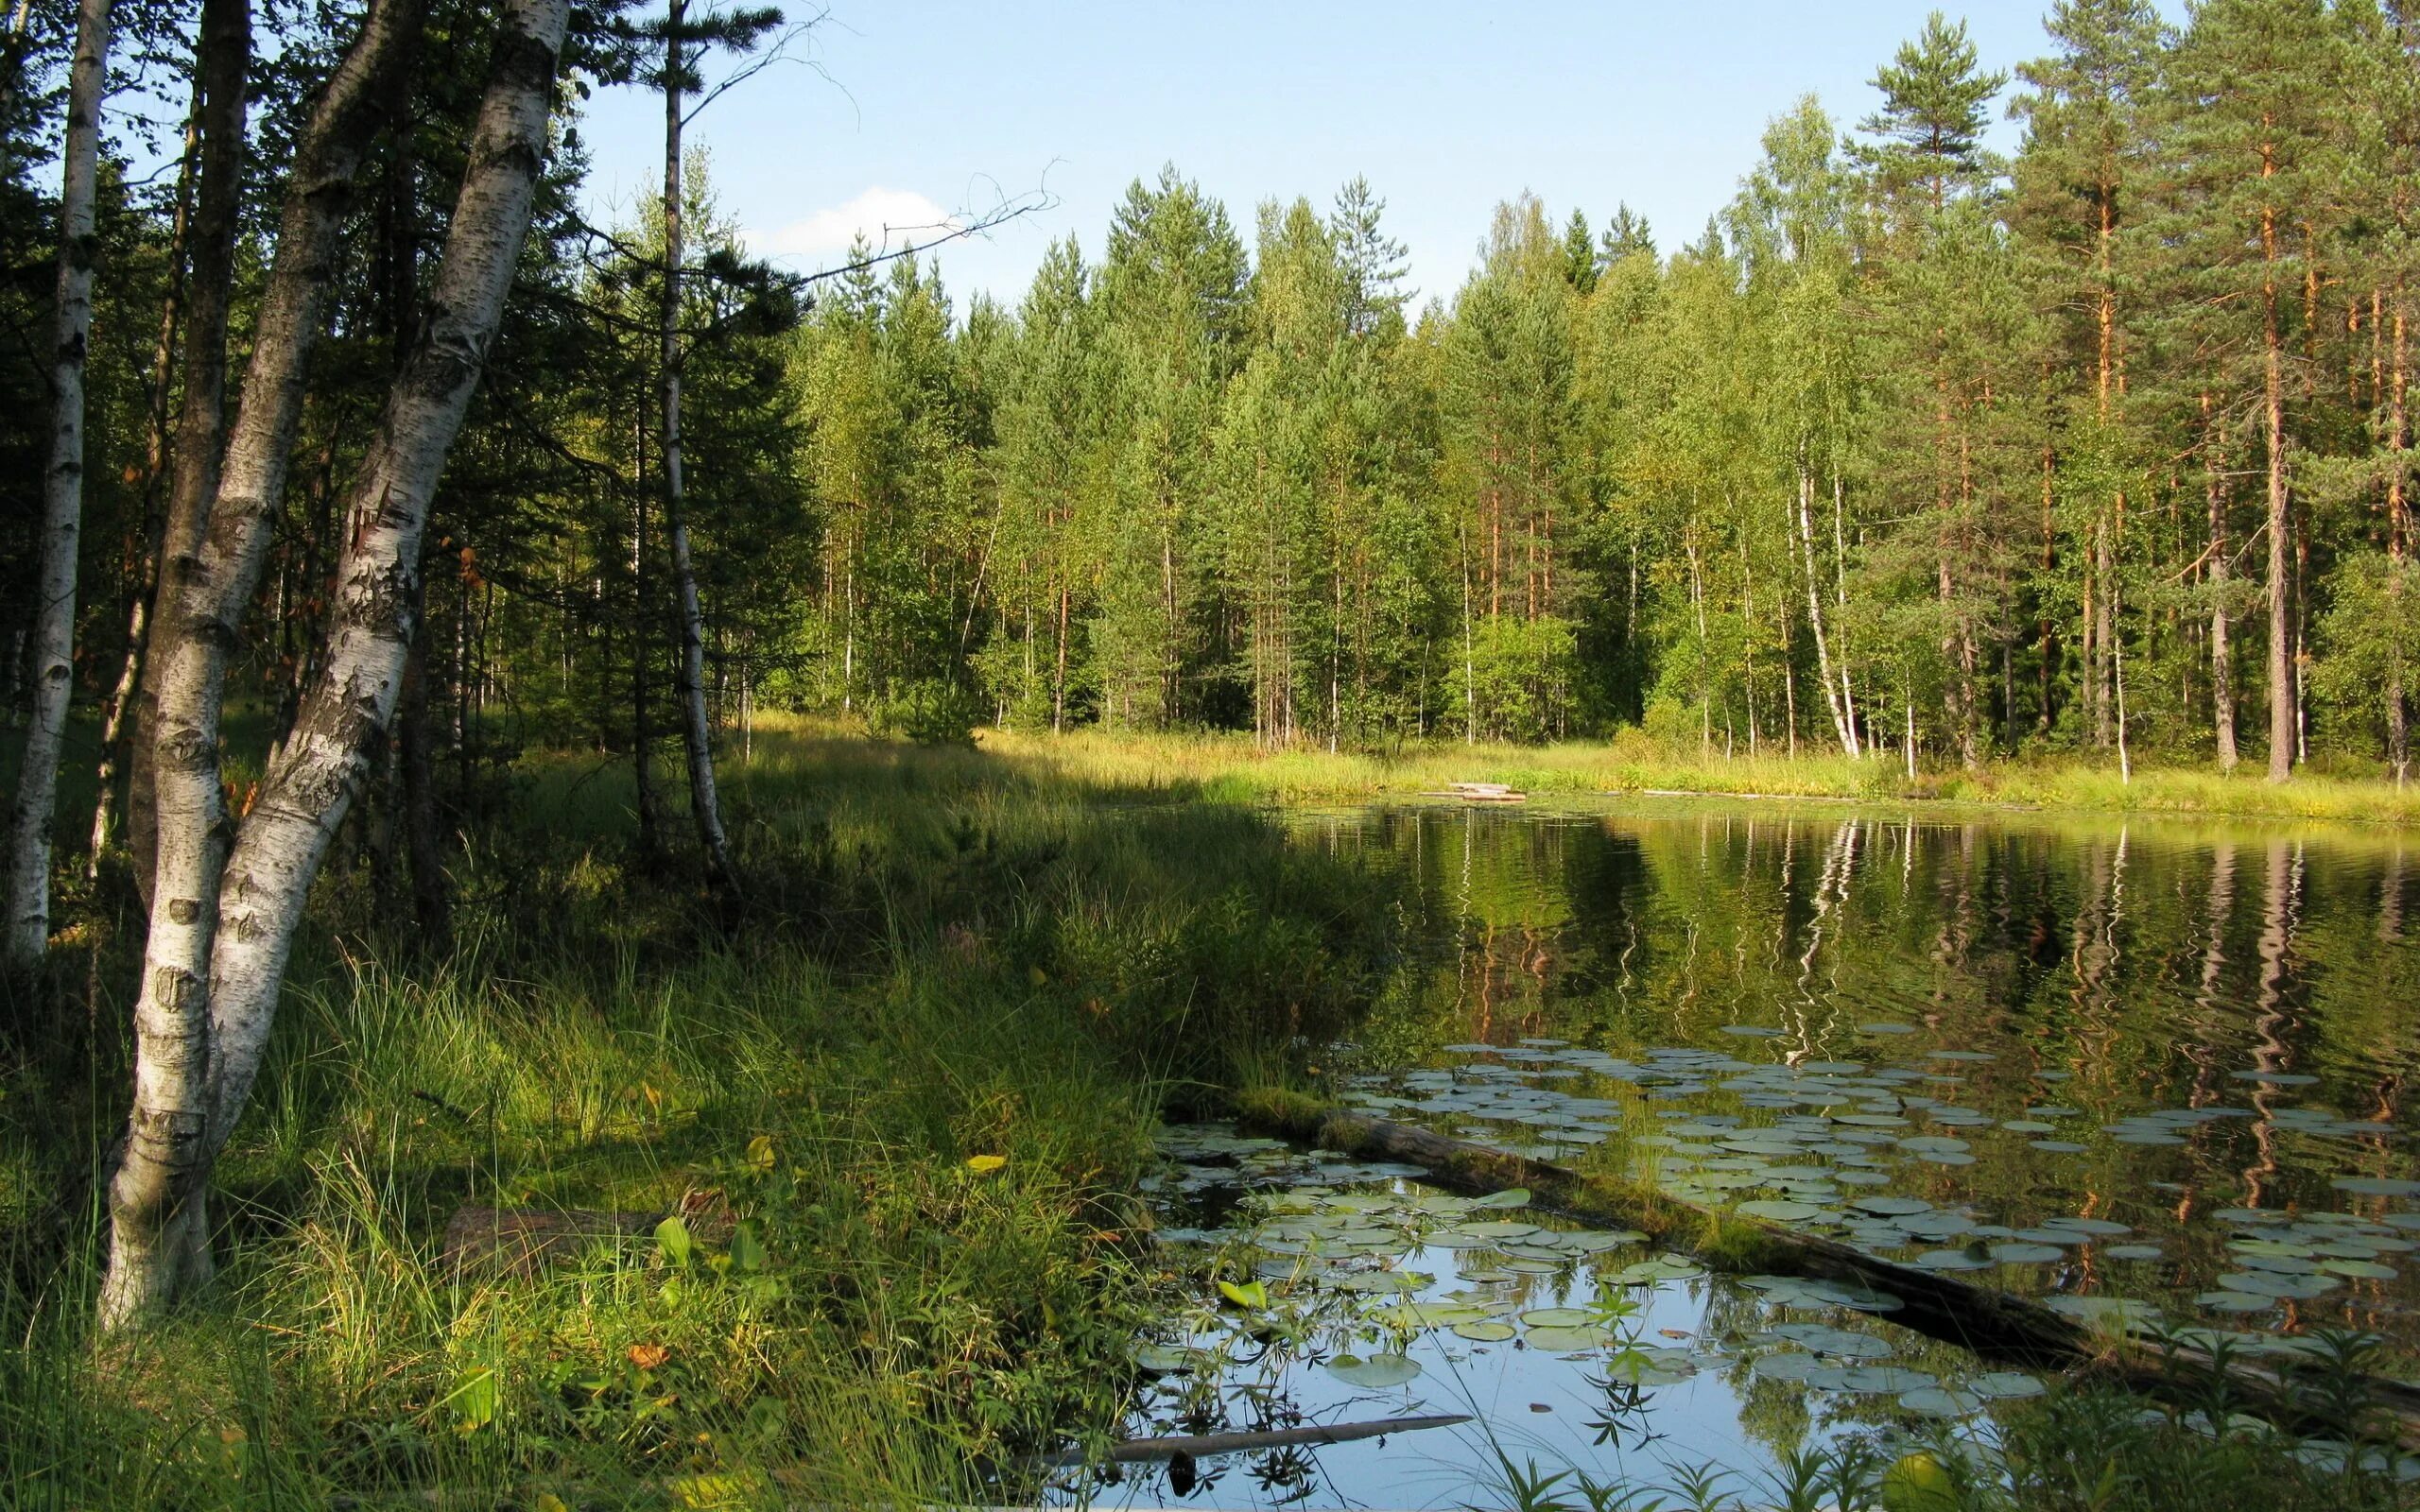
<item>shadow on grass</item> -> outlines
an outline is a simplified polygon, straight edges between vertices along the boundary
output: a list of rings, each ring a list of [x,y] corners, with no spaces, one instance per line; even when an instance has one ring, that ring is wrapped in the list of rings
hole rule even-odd
[[[268,1063],[214,1195],[218,1280],[139,1341],[95,1343],[85,1325],[102,1255],[96,1194],[125,1102],[125,1017],[140,938],[122,878],[81,897],[44,988],[49,1019],[12,1054],[0,1101],[0,1478],[26,1505],[226,1506],[455,1495],[484,1503],[765,1503],[799,1488],[872,1502],[1014,1495],[1025,1456],[1071,1430],[1113,1422],[1125,1398],[1127,1343],[1151,1305],[1147,1221],[1126,1194],[1160,1110],[1279,1063],[1347,1026],[1398,954],[1390,881],[1289,846],[1269,818],[1162,783],[1089,782],[1031,760],[776,732],[727,777],[748,893],[735,911],[715,904],[686,860],[647,861],[630,844],[630,774],[563,756],[521,763],[495,823],[466,829],[454,868],[457,949],[446,961],[423,959],[361,823],[338,845],[295,961]],[[440,1253],[447,1219],[460,1205],[706,1215],[692,1231],[596,1244],[531,1278],[455,1271]]]

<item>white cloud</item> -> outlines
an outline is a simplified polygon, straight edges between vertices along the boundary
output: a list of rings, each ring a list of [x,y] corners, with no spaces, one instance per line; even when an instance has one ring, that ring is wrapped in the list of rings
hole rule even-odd
[[[904,246],[929,241],[956,227],[957,221],[938,203],[919,193],[875,185],[839,205],[822,209],[769,232],[751,232],[748,238],[752,251],[761,256],[781,255],[834,263],[848,249],[854,236],[861,233],[876,250],[897,250]]]

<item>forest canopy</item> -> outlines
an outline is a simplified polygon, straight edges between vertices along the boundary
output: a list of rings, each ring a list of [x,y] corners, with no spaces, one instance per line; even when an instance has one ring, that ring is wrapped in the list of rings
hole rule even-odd
[[[858,253],[809,281],[763,267],[716,207],[709,157],[689,148],[682,196],[700,267],[683,287],[686,482],[709,713],[718,728],[763,705],[860,713],[882,728],[948,738],[973,726],[1250,729],[1266,742],[1372,747],[1426,736],[1525,741],[1602,734],[1628,723],[1730,752],[1820,747],[1966,762],[2035,749],[2148,750],[2232,766],[2241,747],[2284,771],[2314,751],[2404,767],[2410,649],[2408,350],[2420,101],[2411,24],[2368,0],[2213,0],[2174,27],[2134,0],[2067,0],[2048,15],[2045,53],[2008,75],[1985,69],[1962,26],[1936,16],[1874,75],[1880,109],[1849,124],[1810,96],[1774,121],[1722,214],[1684,237],[1516,193],[1500,206],[1460,288],[1409,309],[1379,192],[1357,179],[1324,205],[1270,200],[1238,216],[1172,166],[1131,187],[1099,242],[1057,241],[1015,307],[945,292],[934,255]],[[482,715],[506,715],[514,738],[645,750],[666,737],[680,641],[649,397],[660,388],[661,196],[608,228],[579,218],[585,155],[568,113],[491,367],[435,503],[424,660],[438,739],[462,756]],[[334,560],[327,484],[375,421],[377,386],[430,278],[460,112],[433,108],[378,146],[345,262],[238,685],[289,718]],[[118,677],[163,482],[160,435],[175,388],[160,311],[184,280],[190,175],[126,176],[140,138],[121,123],[103,156],[77,688],[97,702]],[[5,228],[14,266],[39,266],[50,237],[65,18],[36,9],[13,61]],[[294,95],[333,42],[298,16],[260,55],[235,309],[255,294]],[[123,89],[179,101],[181,10],[143,13]],[[25,675],[36,541],[6,541],[11,681]],[[12,414],[40,413],[43,375],[21,343],[7,363]],[[34,430],[11,427],[10,510],[31,518]],[[12,284],[16,326],[44,323],[45,281]],[[1984,146],[2000,112],[2022,123],[2014,158]],[[435,67],[430,100],[475,85]]]

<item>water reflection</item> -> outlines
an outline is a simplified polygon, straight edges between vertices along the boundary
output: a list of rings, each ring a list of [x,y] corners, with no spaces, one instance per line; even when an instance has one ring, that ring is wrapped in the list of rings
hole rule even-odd
[[[1922,1068],[1935,1123],[1977,1128],[1972,1163],[1907,1168],[1891,1188],[2019,1227],[2051,1217],[2117,1218],[2169,1246],[2157,1275],[2128,1276],[2131,1288],[2189,1298],[2238,1263],[2226,1227],[2199,1222],[2220,1210],[2347,1211],[2378,1221],[2410,1206],[2390,1194],[2339,1191],[2340,1177],[2411,1178],[2404,1089],[2420,1035],[2420,956],[2403,925],[2413,884],[2402,837],[2020,817],[1923,823],[1911,816],[1710,802],[1562,816],[1436,808],[1316,816],[1300,821],[1305,841],[1401,868],[1415,901],[1414,956],[1367,1025],[1361,1064],[1371,1071],[1453,1064],[1447,1046],[1547,1038],[1617,1056],[1690,1047],[1781,1067],[1836,1062]],[[2264,1326],[2290,1330],[2331,1322],[2382,1330],[2406,1350],[2420,1349],[2411,1280],[2357,1274],[2326,1298],[2286,1297]],[[2047,1140],[1991,1130],[2050,1103],[2074,1110]],[[2113,1282],[2090,1247],[2059,1274],[2058,1289],[2087,1292]],[[1730,1108],[1715,1086],[1693,1106]]]
[[[1791,1053],[1811,1057],[1846,1048],[1858,1023],[1897,1019],[1927,1031],[1927,1042],[2015,1052],[2025,1068],[2068,1071],[2083,1090],[2142,1106],[2192,1105],[2236,1094],[2227,1078],[2238,1069],[2320,1077],[2284,1099],[2396,1122],[2420,1025],[2420,960],[2402,925],[2412,885],[2403,842],[2282,833],[2214,836],[2134,823],[1918,822],[1911,817],[1758,812],[1713,805],[1680,812],[1545,816],[1439,809],[1313,816],[1299,822],[1312,844],[1390,857],[1414,885],[1418,968],[1375,1030],[1409,1051],[1457,1040],[1510,1041],[1525,1035],[1710,1046],[1723,1024],[1779,1026]],[[2263,1109],[2280,1105],[2280,1088],[2256,1092]],[[2273,1158],[2245,1177],[2274,1178]]]

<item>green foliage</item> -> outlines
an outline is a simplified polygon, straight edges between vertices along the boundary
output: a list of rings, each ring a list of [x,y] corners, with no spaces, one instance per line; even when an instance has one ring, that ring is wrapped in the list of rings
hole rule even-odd
[[[759,912],[734,935],[625,857],[621,787],[568,759],[537,764],[518,819],[479,837],[461,874],[456,958],[429,968],[340,876],[296,971],[256,1104],[222,1167],[219,1282],[193,1307],[140,1339],[95,1353],[85,1331],[100,1243],[83,1195],[115,1095],[77,1073],[16,1066],[1,1098],[0,1475],[16,1505],[233,1507],[450,1493],[581,1505],[678,1496],[691,1483],[892,1502],[1014,1500],[1031,1452],[1115,1421],[1150,1279],[1128,1191],[1161,1104],[1276,1066],[1339,1031],[1392,952],[1389,889],[1367,872],[1287,847],[1270,820],[1227,805],[1132,810],[1126,791],[1000,756],[769,733],[726,777]],[[529,1275],[446,1255],[447,1222],[463,1202],[511,1212],[630,1214],[627,1228],[567,1238]]]

